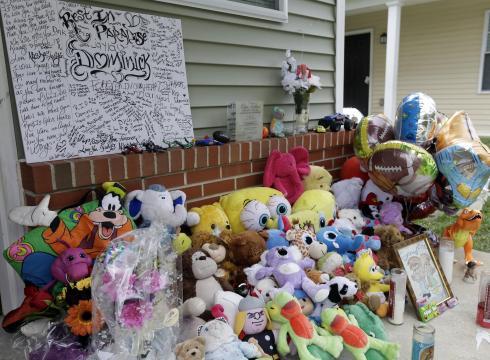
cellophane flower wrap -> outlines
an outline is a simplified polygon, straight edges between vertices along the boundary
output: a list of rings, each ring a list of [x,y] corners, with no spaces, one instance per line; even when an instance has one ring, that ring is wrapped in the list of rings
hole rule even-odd
[[[182,300],[181,273],[179,258],[172,248],[172,235],[165,226],[154,223],[149,227],[135,230],[112,241],[105,253],[97,259],[92,274],[92,296],[94,305],[93,316],[101,316],[106,325],[103,329],[93,332],[92,345],[96,355],[103,355],[110,359],[135,359],[143,356],[147,359],[169,359],[177,342],[179,313],[177,309]]]

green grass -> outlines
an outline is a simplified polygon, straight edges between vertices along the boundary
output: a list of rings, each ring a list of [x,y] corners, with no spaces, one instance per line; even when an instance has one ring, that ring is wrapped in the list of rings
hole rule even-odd
[[[474,238],[474,248],[481,251],[490,252],[490,236],[486,235],[490,233],[490,201],[487,201],[482,209],[483,221],[481,226]],[[438,212],[433,215],[425,219],[415,221],[416,223],[428,228],[438,235],[441,235],[445,227],[452,224],[456,220],[456,216],[448,216],[441,212]],[[482,137],[481,140],[488,146],[490,146],[490,137]]]

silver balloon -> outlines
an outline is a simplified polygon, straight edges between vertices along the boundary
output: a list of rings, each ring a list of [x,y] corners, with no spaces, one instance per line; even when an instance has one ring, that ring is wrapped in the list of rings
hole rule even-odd
[[[434,138],[440,126],[443,119],[437,110],[435,102],[431,97],[423,93],[417,92],[404,97],[398,107],[395,122],[395,137],[399,140],[422,146]]]

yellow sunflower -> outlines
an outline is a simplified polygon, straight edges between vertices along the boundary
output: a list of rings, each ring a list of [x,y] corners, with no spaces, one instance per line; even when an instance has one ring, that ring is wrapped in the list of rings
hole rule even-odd
[[[93,328],[99,330],[102,325],[102,321],[100,316],[97,316],[98,320],[94,323],[92,316],[92,300],[81,300],[78,304],[73,306],[68,309],[68,316],[64,320],[67,325],[70,329],[73,334],[79,336],[84,336],[92,334]]]

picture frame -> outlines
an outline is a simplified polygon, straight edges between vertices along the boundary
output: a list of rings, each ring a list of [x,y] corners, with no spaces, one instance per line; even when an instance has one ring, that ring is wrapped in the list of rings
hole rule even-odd
[[[411,238],[396,244],[392,247],[400,265],[405,271],[407,275],[407,289],[412,303],[420,320],[427,321],[435,317],[453,305],[454,295],[438,260],[433,251],[427,236],[423,234]]]

